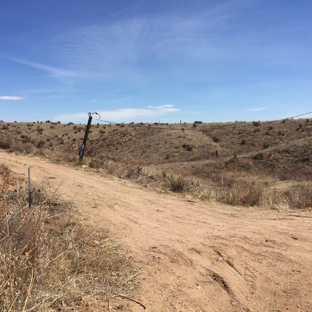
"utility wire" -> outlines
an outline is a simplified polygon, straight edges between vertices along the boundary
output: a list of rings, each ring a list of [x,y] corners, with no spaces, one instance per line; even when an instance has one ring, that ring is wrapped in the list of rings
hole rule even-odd
[[[99,119],[97,120],[99,121],[111,124],[119,124],[117,122],[107,121]]]
[[[302,114],[287,118],[286,119],[292,119],[302,116],[307,115],[312,113],[312,112],[308,112],[303,114]],[[284,119],[280,119],[283,120],[284,120]]]
[[[309,112],[301,114],[294,116],[281,119],[271,120],[265,121],[268,122],[273,122],[277,121],[288,120],[303,116],[310,114],[312,114],[312,110],[311,112]],[[95,112],[91,114],[97,114],[99,117],[100,118],[95,120],[111,124],[119,124],[121,123],[110,121],[102,120],[100,114],[99,114],[96,112]],[[181,129],[168,129],[168,127],[160,127],[156,126],[158,127],[152,127],[155,129],[163,129],[177,131],[181,131]],[[220,123],[218,123],[219,125],[217,126],[224,128],[225,126],[229,126],[233,127],[233,125],[220,125]],[[196,127],[189,129],[183,129],[186,130],[196,130]],[[152,126],[152,124],[148,123],[148,125]],[[182,126],[183,128],[183,124],[179,124]],[[232,122],[230,123],[234,123],[236,122]]]
[[[99,119],[95,119],[99,121],[108,123],[113,124],[118,124],[118,123],[110,121],[102,120],[100,114],[96,112],[92,113],[88,113],[92,115],[93,114],[95,114],[99,116]]]

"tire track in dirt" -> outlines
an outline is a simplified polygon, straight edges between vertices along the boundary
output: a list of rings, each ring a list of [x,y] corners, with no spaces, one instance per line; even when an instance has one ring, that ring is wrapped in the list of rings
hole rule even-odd
[[[32,167],[32,178],[38,181],[46,180],[54,188],[58,188],[64,198],[74,202],[82,213],[101,226],[106,226],[134,251],[135,256],[141,263],[143,268],[139,280],[141,291],[138,295],[149,311],[288,311],[312,311],[312,261],[312,228],[311,211],[307,210],[303,212],[275,211],[251,208],[243,208],[189,201],[169,194],[157,194],[125,181],[78,168],[54,164],[44,160],[0,152],[0,161],[9,165],[14,171],[27,174],[27,167]],[[131,311],[142,311],[142,307],[134,305]]]

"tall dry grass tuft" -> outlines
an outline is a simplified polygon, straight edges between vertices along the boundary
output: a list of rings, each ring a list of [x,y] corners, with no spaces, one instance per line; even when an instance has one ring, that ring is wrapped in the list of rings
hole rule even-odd
[[[284,191],[284,197],[289,206],[290,207],[298,209],[304,209],[302,208],[312,207],[312,187],[311,183],[306,182],[299,185],[298,185],[290,190],[288,190]]]
[[[33,197],[33,204],[31,209],[26,208],[28,191],[27,186],[25,182],[13,176],[9,168],[4,165],[0,165],[0,311],[46,311],[50,309],[57,309],[61,306],[74,306],[79,304],[81,297],[86,295],[96,296],[104,301],[115,293],[128,293],[135,287],[134,281],[137,271],[134,267],[131,256],[128,251],[110,237],[107,231],[95,227],[76,215],[74,209],[67,204],[60,201],[55,194],[51,195],[46,188],[34,188]]]
[[[226,178],[225,176],[224,182],[223,180],[222,185],[217,188],[217,195],[216,197],[217,201],[233,205],[250,206],[261,206],[264,189],[263,183],[261,183],[257,178],[249,179],[245,178],[243,179],[235,178],[237,179],[231,178]]]
[[[166,178],[166,183],[170,190],[174,192],[178,192],[179,193],[187,191],[189,184],[188,180],[180,175],[181,176],[168,175]]]

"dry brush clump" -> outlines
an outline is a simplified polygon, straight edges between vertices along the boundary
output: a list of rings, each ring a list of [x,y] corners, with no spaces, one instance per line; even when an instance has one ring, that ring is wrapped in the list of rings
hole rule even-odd
[[[117,293],[127,293],[135,288],[134,281],[137,271],[134,267],[130,253],[110,237],[107,231],[99,229],[85,221],[80,217],[75,216],[75,212],[68,204],[60,202],[55,193],[51,194],[47,188],[33,188],[33,202],[30,209],[26,207],[28,200],[28,190],[25,181],[15,178],[8,167],[0,164],[0,311],[56,311],[63,307],[68,307],[80,305],[82,296],[92,296],[105,301],[112,297]]]
[[[28,154],[32,153],[34,151],[34,147],[33,144],[26,140],[24,141],[19,141],[12,137],[4,135],[0,135],[0,148],[3,149],[11,151],[15,151],[23,153]]]
[[[216,173],[209,178],[202,179],[189,177],[181,175],[164,174],[165,179],[161,186],[174,192],[192,196],[202,200],[208,200],[233,205],[249,207],[255,206],[273,209],[303,209],[308,207],[312,207],[312,184],[308,182],[301,182],[297,184],[290,183],[285,186],[283,181],[278,181],[260,172],[247,174],[244,172],[235,172],[224,171]],[[155,179],[155,183],[160,180]]]
[[[168,175],[166,178],[166,183],[168,187],[171,191],[179,193],[184,192],[186,192],[189,188],[189,181],[182,176],[180,175],[181,176]]]
[[[124,163],[117,160],[116,161],[100,159],[91,159],[89,166],[93,168],[100,169],[109,174],[117,176],[148,187],[158,191],[165,191],[167,190],[184,195],[189,195],[202,200],[210,200],[228,204],[248,207],[253,206],[267,207],[273,209],[300,209],[312,206],[312,186],[306,182],[300,182],[300,185],[295,183],[290,183],[287,188],[276,188],[277,183],[284,183],[280,175],[278,179],[268,175],[264,172],[253,166],[252,160],[258,161],[263,158],[263,154],[260,153],[250,159],[241,159],[231,158],[224,161],[223,165],[207,167],[206,171],[202,166],[188,173],[175,174],[179,170],[171,168],[170,173],[167,173],[156,166],[138,166],[135,162]]]
[[[308,182],[305,182],[284,191],[284,195],[285,201],[289,207],[299,209],[303,209],[308,207],[312,207],[312,184]]]
[[[193,195],[195,197],[205,200],[213,200],[219,202],[233,205],[250,206],[262,205],[264,190],[264,185],[256,179],[249,180],[243,179],[238,179],[225,174],[219,176],[218,181],[214,178],[214,182],[201,179],[190,178],[181,176],[182,175],[176,176],[171,174],[166,177],[165,184],[171,191],[179,193],[185,193]]]

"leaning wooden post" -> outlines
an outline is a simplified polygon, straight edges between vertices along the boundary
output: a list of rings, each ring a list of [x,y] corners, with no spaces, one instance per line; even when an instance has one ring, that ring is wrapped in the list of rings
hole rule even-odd
[[[92,118],[91,113],[88,113],[89,117],[87,125],[83,142],[80,146],[79,149],[79,157],[78,161],[81,162],[83,158],[86,145],[86,144],[88,137],[89,131],[91,126]]]

